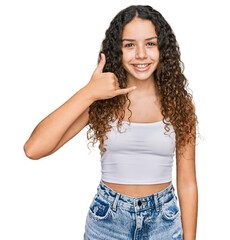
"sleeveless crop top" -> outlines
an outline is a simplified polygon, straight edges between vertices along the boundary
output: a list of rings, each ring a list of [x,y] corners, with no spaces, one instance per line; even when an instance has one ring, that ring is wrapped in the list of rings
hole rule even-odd
[[[175,149],[175,133],[172,125],[168,122],[170,125],[170,131],[166,132],[164,128],[165,125],[162,120],[154,123],[137,123],[122,121],[122,125],[119,132],[116,125],[118,120],[109,123],[113,127],[107,134],[108,139],[104,140],[104,145],[107,150],[104,153],[100,151],[101,159],[101,179],[107,182],[122,184],[156,184],[168,182],[172,181],[172,174],[173,160]]]

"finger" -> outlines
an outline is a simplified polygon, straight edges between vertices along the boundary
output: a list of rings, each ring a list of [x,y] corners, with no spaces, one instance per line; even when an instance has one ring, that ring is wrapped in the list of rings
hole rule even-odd
[[[117,77],[116,76],[115,74],[114,77],[114,85],[116,89],[120,89],[119,86],[119,81]]]
[[[120,89],[119,86],[119,84],[116,80],[115,83],[115,87],[116,89]]]
[[[104,72],[103,71],[104,66],[106,62],[106,59],[104,54],[102,52],[101,54],[101,59],[95,71],[95,72],[100,73]]]
[[[117,95],[126,94],[136,89],[136,86],[132,86],[132,87],[124,89],[119,89],[115,91]]]

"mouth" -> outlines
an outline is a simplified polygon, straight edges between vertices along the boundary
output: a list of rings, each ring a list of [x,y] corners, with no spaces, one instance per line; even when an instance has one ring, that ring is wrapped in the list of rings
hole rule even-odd
[[[140,71],[144,71],[148,70],[151,64],[132,64],[135,70]]]

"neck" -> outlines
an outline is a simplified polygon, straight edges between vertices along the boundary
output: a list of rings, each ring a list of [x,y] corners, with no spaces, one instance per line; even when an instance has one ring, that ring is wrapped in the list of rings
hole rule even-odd
[[[157,97],[157,89],[153,80],[153,79],[149,80],[142,80],[144,81],[136,80],[137,81],[133,80],[128,81],[127,88],[134,86],[136,86],[136,89],[134,91],[130,92],[130,95],[137,96],[153,96]]]

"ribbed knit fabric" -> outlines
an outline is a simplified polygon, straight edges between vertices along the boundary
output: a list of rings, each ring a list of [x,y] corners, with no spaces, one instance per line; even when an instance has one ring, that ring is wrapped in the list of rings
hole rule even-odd
[[[104,144],[107,151],[103,153],[101,151],[101,179],[107,182],[123,184],[157,184],[172,181],[172,175],[173,159],[175,152],[175,133],[172,125],[170,125],[170,131],[166,133],[164,128],[165,124],[161,121],[150,123],[131,123],[124,121],[122,122],[121,133],[118,132],[117,126],[117,119],[113,122],[110,123],[112,127],[111,131],[107,133],[108,139],[105,140]]]

